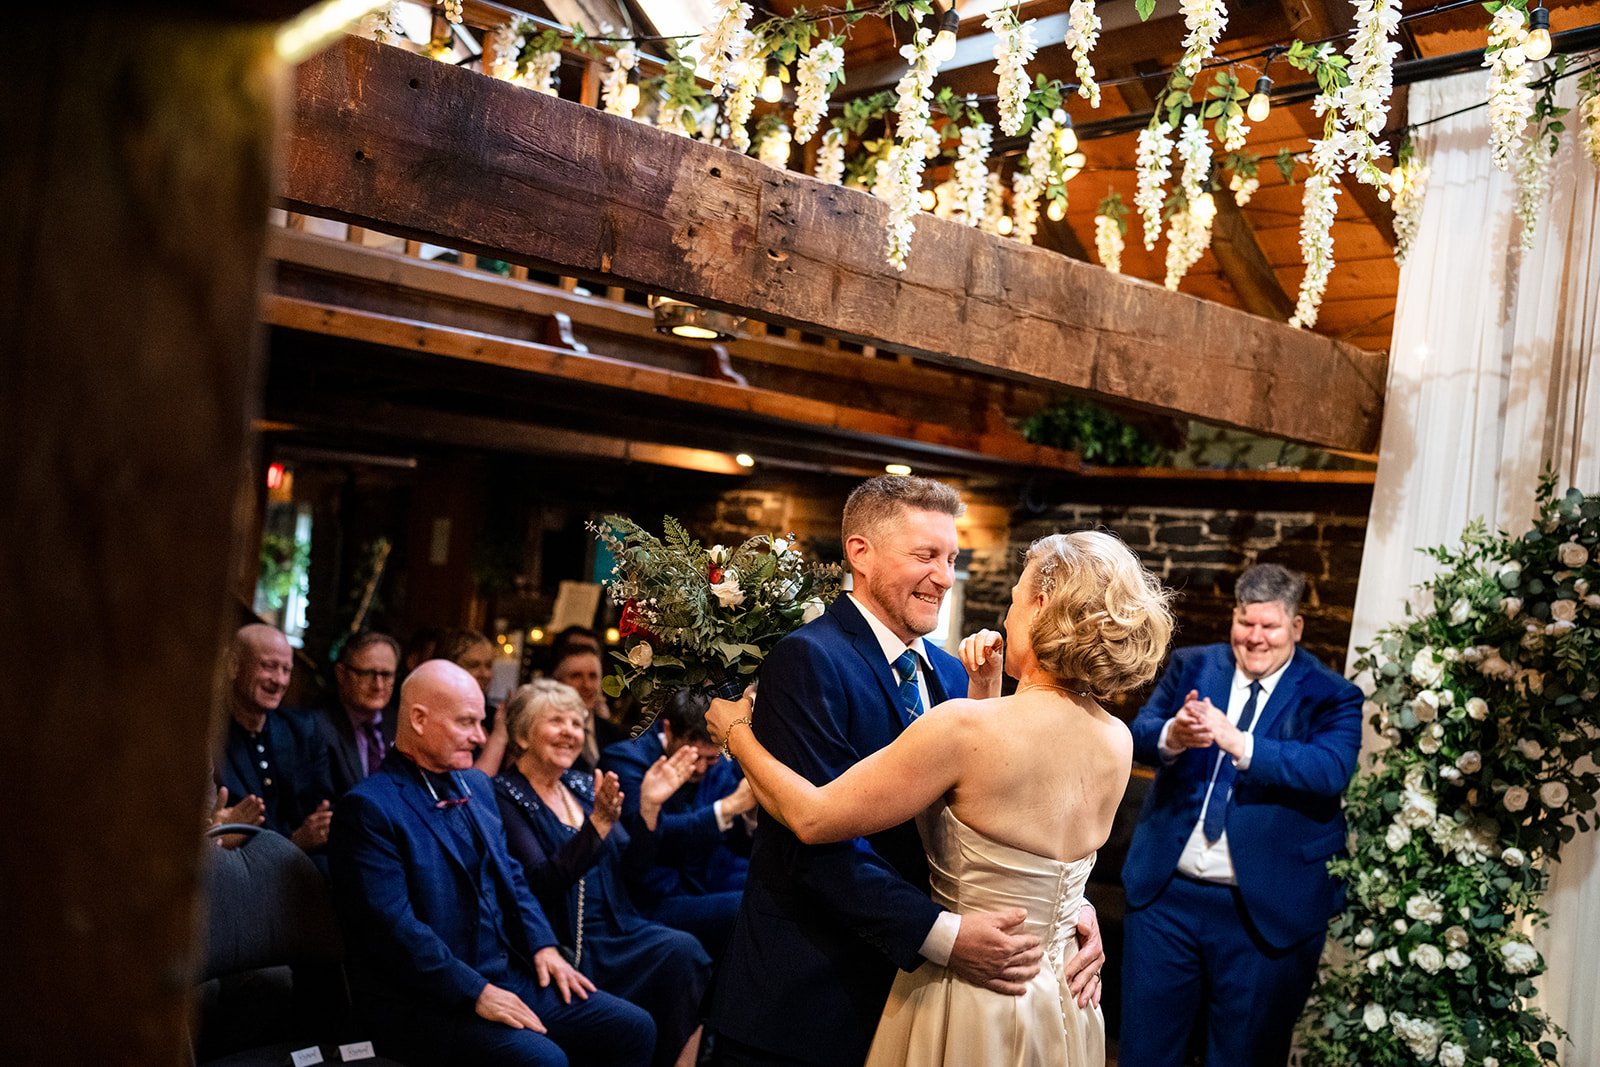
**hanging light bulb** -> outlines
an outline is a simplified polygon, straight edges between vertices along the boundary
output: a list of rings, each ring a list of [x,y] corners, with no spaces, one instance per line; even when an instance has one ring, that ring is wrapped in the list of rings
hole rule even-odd
[[[1071,116],[1062,109],[1057,109],[1055,114],[1061,116],[1057,120],[1058,129],[1056,133],[1057,147],[1062,155],[1070,155],[1076,152],[1079,144],[1078,137],[1073,126]]]
[[[919,194],[919,209],[925,212],[930,212],[934,211],[938,204],[938,196],[934,189],[922,189]]]
[[[1208,224],[1214,220],[1218,210],[1215,198],[1209,190],[1201,193],[1190,207],[1190,212],[1192,216],[1203,223]]]
[[[1549,29],[1550,21],[1549,11],[1542,5],[1529,13],[1529,30],[1524,47],[1524,54],[1528,60],[1536,62],[1544,59],[1551,53],[1552,45]]]
[[[631,114],[639,107],[641,99],[641,90],[638,78],[638,71],[636,67],[629,70],[627,81],[623,88],[620,103],[624,110]]]
[[[1270,95],[1273,82],[1264,75],[1257,79],[1254,91],[1247,106],[1246,113],[1251,122],[1259,124],[1268,117],[1271,107]]]
[[[1004,236],[1010,235],[1013,231],[1014,227],[1014,223],[1011,216],[1007,215],[1002,217],[997,221],[996,229],[999,235]]]
[[[1065,217],[1067,209],[1066,199],[1058,198],[1051,200],[1047,209],[1047,215],[1050,220],[1056,222],[1062,221]]]
[[[783,85],[779,73],[780,67],[776,58],[769,58],[765,76],[762,82],[760,92],[761,98],[770,103],[777,103],[783,100]]]
[[[957,45],[957,35],[960,19],[953,0],[951,6],[941,15],[938,32],[927,54],[937,62],[942,64],[954,58]]]
[[[1063,182],[1069,181],[1076,177],[1083,169],[1086,164],[1086,157],[1083,152],[1078,151],[1066,156],[1063,161],[1063,169],[1061,177]]]

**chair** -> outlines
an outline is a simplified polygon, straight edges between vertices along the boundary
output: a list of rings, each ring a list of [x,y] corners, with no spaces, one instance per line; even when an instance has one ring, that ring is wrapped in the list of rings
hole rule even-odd
[[[199,977],[201,993],[201,1023],[195,1042],[195,1061],[202,1067],[283,1067],[292,1051],[320,1044],[326,1062],[339,1063],[337,1045],[362,1039],[352,1016],[342,963],[342,945],[324,878],[310,858],[287,838],[255,826],[227,825],[211,828],[207,837],[242,834],[246,841],[237,849],[216,849],[208,887],[209,925],[203,969]],[[359,1061],[366,1067],[399,1067],[397,1061],[381,1058]]]

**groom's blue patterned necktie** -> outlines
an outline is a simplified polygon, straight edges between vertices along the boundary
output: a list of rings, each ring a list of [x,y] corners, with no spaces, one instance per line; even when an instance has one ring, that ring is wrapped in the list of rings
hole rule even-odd
[[[1222,836],[1226,812],[1231,799],[1233,781],[1237,775],[1237,769],[1233,760],[1224,752],[1219,752],[1210,795],[1207,804],[1202,827],[1207,844],[1212,844]],[[1236,727],[1242,732],[1248,732],[1257,713],[1258,702],[1262,687],[1258,681],[1251,681],[1249,696]]]
[[[897,694],[898,700],[904,722],[908,725],[924,711],[917,682],[917,670],[918,658],[914,650],[908,649],[895,660],[894,665],[901,679]]]

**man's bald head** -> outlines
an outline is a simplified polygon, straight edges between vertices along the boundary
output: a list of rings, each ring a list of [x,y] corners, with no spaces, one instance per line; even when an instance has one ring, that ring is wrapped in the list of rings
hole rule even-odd
[[[395,741],[395,746],[425,769],[437,772],[466,769],[471,766],[476,750],[487,741],[482,728],[485,710],[483,691],[472,676],[451,661],[436,659],[420,664],[403,683],[400,696],[400,719]]]
[[[237,711],[249,716],[259,716],[278,708],[287,690],[292,672],[292,649],[285,635],[271,626],[254,622],[241,628],[235,634],[230,650],[231,688]]]

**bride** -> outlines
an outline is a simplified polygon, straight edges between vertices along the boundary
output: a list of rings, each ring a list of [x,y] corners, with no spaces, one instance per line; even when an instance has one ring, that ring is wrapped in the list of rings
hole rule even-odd
[[[754,700],[713,701],[707,724],[740,763],[762,807],[808,844],[839,841],[876,832],[915,817],[928,855],[934,901],[961,914],[1023,907],[1027,930],[1040,936],[1049,959],[1020,998],[986,990],[932,964],[898,974],[872,1043],[867,1067],[955,1065],[1101,1067],[1105,1059],[1103,1021],[1098,1007],[1080,1008],[1059,980],[1062,965],[1077,949],[1073,925],[1096,851],[1107,839],[1131,770],[1132,744],[1128,728],[1098,702],[1152,680],[1166,652],[1173,627],[1169,596],[1118,538],[1098,531],[1044,537],[1030,546],[1001,634],[986,630],[963,640],[959,653],[969,675],[969,698],[946,701],[909,726],[898,739],[819,789],[771,756],[749,728]],[[1004,670],[1020,683],[1012,696],[1000,696],[1003,651]]]

